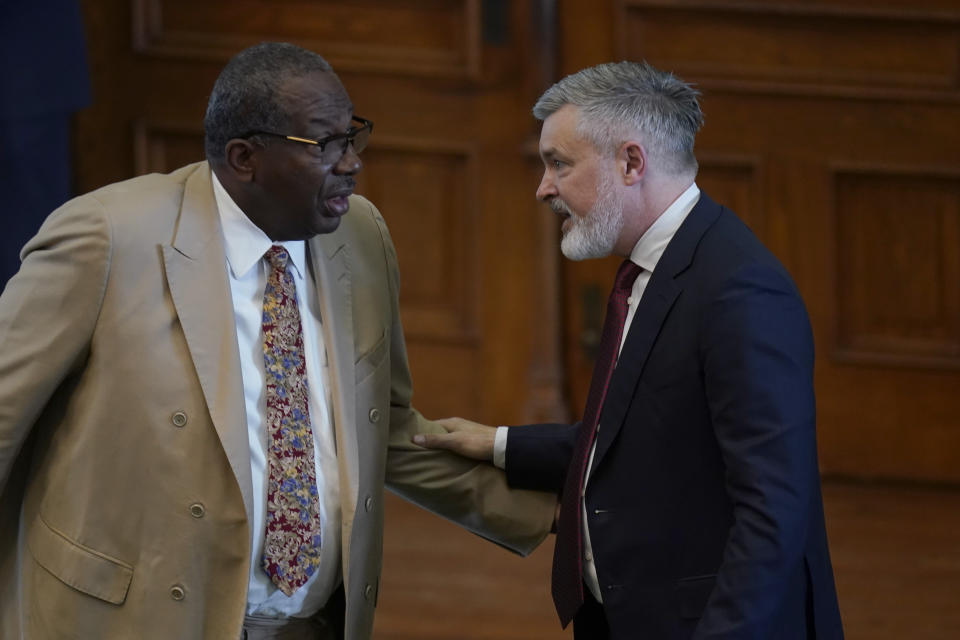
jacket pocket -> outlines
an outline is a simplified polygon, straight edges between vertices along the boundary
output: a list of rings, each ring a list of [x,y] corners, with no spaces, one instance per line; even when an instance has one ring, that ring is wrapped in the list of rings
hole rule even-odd
[[[716,583],[716,574],[680,579],[677,584],[677,592],[680,617],[684,619],[693,619],[701,617]]]
[[[27,538],[30,551],[37,563],[67,585],[79,591],[110,603],[119,605],[125,601],[133,573],[133,567],[74,541],[49,526],[41,517],[37,517],[30,526]]]
[[[364,353],[356,360],[355,367],[355,383],[361,382],[374,372],[383,361],[387,353],[388,347],[387,333],[385,330],[375,345]]]

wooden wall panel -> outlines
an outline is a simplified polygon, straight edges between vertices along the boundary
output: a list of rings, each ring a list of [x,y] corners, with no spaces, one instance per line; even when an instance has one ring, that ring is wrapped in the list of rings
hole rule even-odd
[[[187,164],[199,161],[204,159],[203,137],[203,127],[195,123],[162,123],[141,119],[134,123],[133,143],[134,147],[134,173],[138,175],[154,172],[165,173]]]
[[[960,369],[960,175],[938,176],[929,174],[859,169],[838,172],[834,179],[836,203],[834,213],[837,226],[837,326],[836,357],[857,362],[924,367],[944,366]]]
[[[478,372],[482,372],[482,354],[478,344],[464,345],[448,344],[441,340],[423,339],[410,339],[407,344],[411,372],[414,382],[414,406],[427,417],[436,418],[458,415],[469,416],[480,416],[490,412],[490,408],[483,403],[483,386],[478,379]],[[432,517],[423,513],[422,519],[427,523]],[[401,315],[407,316],[405,309]]]
[[[397,72],[414,75],[474,76],[480,72],[480,0],[355,0],[349,3],[326,0],[288,0],[269,2],[254,0],[211,0],[199,3],[186,0],[133,0],[134,44],[137,51],[151,56],[212,59],[225,61],[242,48],[265,40],[292,41],[322,53],[338,71],[368,71]]]
[[[957,23],[942,14],[904,7],[867,7],[781,2],[766,3],[629,0],[624,3],[624,19],[620,30],[621,48],[630,59],[653,58],[684,77],[697,77],[706,87],[795,93],[895,95],[907,92],[940,92],[956,100],[960,46],[960,32]]]
[[[384,139],[378,138],[364,155],[365,169],[358,177],[358,190],[374,202],[390,203],[388,214],[391,232],[398,254],[403,256],[403,294],[405,331],[409,339],[437,340],[476,344],[479,338],[475,307],[478,264],[474,240],[478,223],[476,184],[471,177],[476,175],[476,150],[469,147],[458,147],[442,141]]]
[[[534,296],[530,303],[538,318],[533,332],[528,373],[529,389],[520,419],[526,423],[561,423],[570,421],[572,413],[568,395],[568,375],[563,361],[562,338],[562,289],[560,281],[562,255],[560,249],[560,220],[548,206],[536,200],[534,193],[543,173],[543,166],[536,149],[531,146],[528,150],[525,172],[529,189],[524,215],[533,220],[535,232],[535,253],[541,257],[532,276],[537,284],[534,288]]]
[[[698,158],[700,167],[697,179],[698,186],[714,200],[733,210],[753,231],[759,238],[764,239],[767,225],[764,218],[762,195],[762,170],[761,161],[757,158],[726,156],[707,153]]]

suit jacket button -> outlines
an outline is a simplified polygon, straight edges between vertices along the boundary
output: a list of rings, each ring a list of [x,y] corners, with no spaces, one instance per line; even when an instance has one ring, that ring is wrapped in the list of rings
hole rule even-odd
[[[373,587],[369,584],[367,584],[364,588],[364,597],[369,600],[373,592]]]
[[[203,504],[199,503],[195,503],[190,506],[190,511],[191,515],[195,518],[202,518],[205,514],[205,508]]]
[[[370,409],[368,416],[371,423],[375,423],[379,422],[380,418],[380,413],[378,409],[374,407],[374,408]]]
[[[373,502],[372,497],[368,496],[365,499],[364,504],[365,510],[369,512],[372,506]]]
[[[170,592],[171,598],[176,601],[182,601],[185,597],[185,592],[184,588],[180,585],[175,585],[171,587]]]
[[[184,427],[187,423],[187,416],[185,412],[181,411],[177,411],[172,414],[171,420],[173,424],[177,427]]]

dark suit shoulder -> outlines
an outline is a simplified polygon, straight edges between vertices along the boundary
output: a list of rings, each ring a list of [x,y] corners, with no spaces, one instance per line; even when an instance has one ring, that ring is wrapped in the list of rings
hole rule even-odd
[[[798,292],[791,276],[781,262],[740,219],[734,212],[720,205],[715,205],[718,209],[716,219],[704,232],[697,246],[689,272],[705,285],[721,287],[732,279],[760,277],[771,285],[793,293]]]

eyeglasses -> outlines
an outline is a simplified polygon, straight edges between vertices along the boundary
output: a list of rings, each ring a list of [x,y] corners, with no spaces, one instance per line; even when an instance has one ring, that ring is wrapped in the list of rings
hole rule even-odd
[[[272,136],[312,146],[319,150],[319,157],[324,164],[337,164],[346,152],[348,145],[352,145],[355,153],[359,154],[366,148],[373,126],[373,122],[357,116],[352,116],[351,121],[359,124],[359,126],[351,126],[346,132],[332,135],[317,139],[313,139],[276,133],[267,131],[251,131],[239,137],[248,138],[258,135]]]

